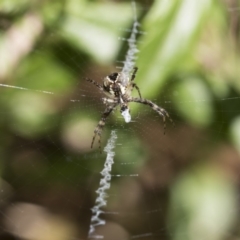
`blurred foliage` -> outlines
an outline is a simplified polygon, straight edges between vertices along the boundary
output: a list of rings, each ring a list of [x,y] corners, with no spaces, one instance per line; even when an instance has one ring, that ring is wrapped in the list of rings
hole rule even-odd
[[[110,225],[103,231],[105,236],[127,236],[126,232],[135,235],[151,229],[155,235],[146,239],[212,239],[217,240],[239,238],[240,234],[238,227],[240,223],[238,196],[240,161],[240,124],[239,115],[240,109],[239,52],[240,0],[204,0],[200,1],[186,0],[142,0],[137,3],[137,11],[141,24],[138,40],[139,53],[136,65],[140,68],[135,78],[144,98],[152,99],[167,110],[175,123],[175,128],[168,127],[167,135],[163,137],[161,121],[154,111],[136,104],[131,105],[134,121],[128,124],[124,123],[117,113],[110,119],[103,132],[102,145],[104,145],[111,129],[117,127],[118,143],[116,150],[116,166],[113,171],[114,176],[128,176],[135,172],[139,175],[139,180],[128,179],[112,181],[112,197],[108,210],[114,212],[132,213],[124,220],[114,217],[109,218]],[[91,77],[100,82],[125,56],[128,43],[118,40],[129,36],[133,17],[130,1],[46,0],[1,0],[0,5],[0,123],[1,135],[0,139],[1,179],[0,205],[2,213],[0,239],[8,239],[6,231],[21,239],[66,239],[76,235],[76,239],[85,238],[97,187],[104,156],[89,148],[93,132],[104,106],[99,104],[101,95],[84,81],[85,77]],[[158,215],[145,216],[150,213],[150,209],[157,209]],[[112,221],[118,223],[116,231]]]
[[[201,166],[196,167],[179,178],[179,180],[172,189],[172,202],[170,212],[169,223],[170,231],[173,235],[173,239],[201,239],[203,238],[207,240],[222,239],[226,238],[236,219],[236,214],[235,210],[237,207],[237,200],[235,194],[235,190],[229,180],[220,171],[216,171],[216,166]]]

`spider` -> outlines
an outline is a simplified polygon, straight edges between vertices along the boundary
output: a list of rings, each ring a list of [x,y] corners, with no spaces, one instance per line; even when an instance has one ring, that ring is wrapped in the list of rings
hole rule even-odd
[[[131,118],[129,112],[128,104],[131,102],[141,103],[149,106],[155,111],[163,118],[164,128],[164,133],[165,135],[166,123],[166,116],[173,124],[173,122],[166,110],[160,107],[151,101],[147,99],[142,98],[139,87],[133,82],[136,76],[138,69],[137,67],[134,67],[131,75],[131,79],[127,77],[121,72],[115,72],[105,77],[102,86],[93,80],[88,78],[86,80],[92,83],[99,89],[105,93],[109,97],[105,98],[102,98],[103,102],[106,106],[106,107],[102,115],[100,120],[95,128],[93,138],[91,144],[92,149],[95,139],[97,135],[99,139],[99,148],[101,152],[101,135],[107,118],[115,108],[119,105],[121,114],[123,115],[126,122],[130,122]],[[130,95],[135,87],[138,92],[140,98],[133,97]]]

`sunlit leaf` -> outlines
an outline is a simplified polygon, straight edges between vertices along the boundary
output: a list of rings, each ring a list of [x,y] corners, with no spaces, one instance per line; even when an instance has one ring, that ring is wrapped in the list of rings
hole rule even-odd
[[[75,79],[73,75],[68,68],[63,68],[63,66],[56,61],[55,61],[53,57],[48,53],[41,52],[40,54],[35,54],[23,61],[20,67],[15,76],[16,85],[19,85],[23,87],[26,87],[33,90],[52,91],[54,90],[55,93],[65,92],[73,87],[75,83]]]
[[[144,90],[144,95],[148,97],[159,94],[160,89],[164,86],[168,76],[174,72],[188,57],[188,55],[192,53],[192,51],[200,32],[202,24],[207,18],[211,10],[213,0],[194,1],[190,0],[184,0],[180,1],[176,0],[172,1],[164,1],[160,0],[155,2],[152,8],[149,12],[142,26],[147,33],[141,37],[141,45],[138,64],[139,68],[138,79],[139,86]]]
[[[51,103],[50,99],[40,94],[33,93],[21,91],[14,95],[14,97],[8,103],[8,108],[10,119],[10,125],[12,130],[13,130],[22,136],[26,137],[30,137],[30,138],[38,136],[50,131],[50,130],[54,125],[54,118],[55,108],[53,103]]]
[[[213,116],[213,106],[212,102],[211,95],[205,84],[203,83],[202,79],[192,77],[192,78],[185,79],[176,84],[173,91],[173,101],[175,105],[177,110],[182,114],[180,115],[187,119],[191,123],[200,126],[205,126],[209,124],[212,120]]]
[[[50,0],[52,1],[47,1],[42,4],[39,10],[40,10],[44,23],[48,26],[54,25],[57,21],[57,20],[61,21],[62,16],[65,6],[65,0]],[[55,30],[53,27],[52,32],[56,31]]]
[[[0,12],[5,13],[11,13],[19,11],[24,8],[28,6],[31,2],[31,0],[1,0],[0,3]]]
[[[62,24],[60,34],[72,44],[81,50],[89,54],[97,61],[102,64],[105,63],[111,63],[116,57],[122,42],[117,39],[123,35],[123,29],[126,29],[131,20],[132,14],[131,5],[124,3],[112,3],[108,2],[102,3],[88,3],[72,0],[67,2],[66,11],[66,17]],[[122,13],[117,15],[116,12]]]
[[[198,166],[198,168],[184,174],[176,181],[172,189],[171,194],[169,222],[169,227],[173,240],[198,240],[202,239],[209,240],[216,240],[223,239],[228,235],[229,231],[233,226],[236,216],[237,193],[232,184],[220,171],[218,172],[215,167],[209,166]]]
[[[22,87],[28,90],[23,91],[15,90],[13,89],[5,90],[4,95],[7,99],[6,103],[10,118],[10,122],[11,128],[19,134],[28,137],[37,137],[49,131],[53,128],[58,121],[56,116],[60,106],[53,102],[53,98],[59,96],[64,97],[64,93],[70,91],[72,86],[74,86],[73,76],[69,73],[67,68],[64,68],[53,59],[51,55],[42,53],[42,54],[32,56],[26,59],[22,64],[20,69],[15,73],[15,85],[18,87]],[[53,94],[45,94],[45,92],[53,92]]]

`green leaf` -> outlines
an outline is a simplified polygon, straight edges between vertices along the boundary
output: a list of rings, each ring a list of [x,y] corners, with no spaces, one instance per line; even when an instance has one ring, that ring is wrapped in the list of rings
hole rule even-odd
[[[173,101],[177,109],[184,118],[191,123],[200,126],[205,126],[209,124],[212,120],[213,116],[213,106],[210,92],[208,90],[207,86],[204,84],[202,79],[191,77],[193,78],[188,78],[181,81],[175,85],[173,92],[174,98],[173,96]]]
[[[81,50],[89,54],[97,61],[102,64],[111,63],[115,59],[122,42],[117,39],[124,34],[123,33],[122,29],[126,29],[132,17],[131,5],[127,3],[113,3],[107,2],[95,3],[80,1],[72,0],[68,2],[66,9],[66,17],[61,26],[60,30],[60,34],[72,44]]]
[[[21,135],[29,138],[42,136],[53,128],[58,122],[58,113],[61,109],[61,105],[57,104],[53,99],[59,96],[62,98],[71,90],[71,88],[75,86],[74,77],[66,68],[64,68],[53,59],[50,54],[43,53],[29,57],[21,64],[21,68],[16,72],[14,85],[18,87],[22,87],[29,90],[22,91],[11,89],[6,89],[2,95],[4,95],[9,115],[9,123],[14,131]],[[44,92],[54,92],[54,95],[45,94]]]
[[[173,240],[186,240],[197,239],[212,240],[225,239],[228,235],[230,230],[233,226],[237,216],[236,214],[237,202],[237,192],[229,179],[219,171],[216,170],[216,166],[210,165],[206,166],[203,166],[196,168],[189,172],[187,172],[178,179],[172,187],[169,216],[169,226],[171,234]]]
[[[22,136],[30,138],[37,137],[48,133],[53,126],[56,121],[56,117],[54,115],[56,110],[54,105],[50,98],[38,93],[19,91],[18,93],[14,94],[12,98],[8,102],[8,109],[10,117],[9,122],[12,130],[13,130]]]
[[[20,11],[23,9],[25,9],[31,2],[31,0],[1,0],[0,3],[0,12],[3,13],[7,14]]]
[[[76,84],[74,76],[68,68],[64,67],[60,64],[47,52],[41,51],[34,54],[25,59],[20,66],[15,76],[15,85],[28,88],[32,90],[53,91],[57,94],[65,93],[71,89]]]
[[[238,151],[240,152],[240,116],[236,118],[235,118],[233,122],[231,123],[230,130],[230,135],[233,142]]]
[[[200,32],[202,24],[210,12],[213,0],[194,1],[190,0],[181,0],[165,1],[159,0],[154,3],[143,24],[144,30],[146,33],[140,40],[142,43],[139,56],[139,60],[137,64],[139,67],[138,80],[138,84],[144,91],[144,97],[150,97],[155,96],[160,93],[160,91],[166,82],[169,75],[176,71],[176,70],[188,57],[188,55],[192,53],[192,51]]]

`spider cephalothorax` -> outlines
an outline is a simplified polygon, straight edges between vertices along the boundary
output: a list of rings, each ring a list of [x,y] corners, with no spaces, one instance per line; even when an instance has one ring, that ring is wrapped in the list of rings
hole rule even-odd
[[[118,73],[113,73],[104,78],[103,83],[103,88],[105,92],[109,93],[114,96],[117,97],[118,97],[123,94],[122,89],[123,91],[123,87],[121,90],[121,85],[119,83],[119,79],[118,79],[120,74]]]
[[[161,116],[163,117],[164,127],[164,132],[165,134],[166,122],[166,116],[172,121],[168,114],[166,110],[160,107],[151,101],[143,98],[141,96],[139,87],[133,82],[135,78],[138,68],[134,66],[131,78],[127,76],[124,76],[122,72],[117,73],[117,72],[111,74],[105,77],[102,85],[100,85],[92,79],[87,79],[87,81],[91,82],[107,95],[108,97],[102,99],[104,104],[106,105],[106,109],[105,109],[97,126],[94,131],[94,135],[92,140],[91,147],[92,148],[97,134],[99,138],[99,148],[101,148],[101,134],[107,118],[114,109],[119,105],[120,107],[120,111],[124,118],[126,122],[130,122],[131,118],[128,105],[131,102],[135,102],[144,104],[149,106]],[[140,98],[132,97],[131,94],[134,88],[136,88]]]

